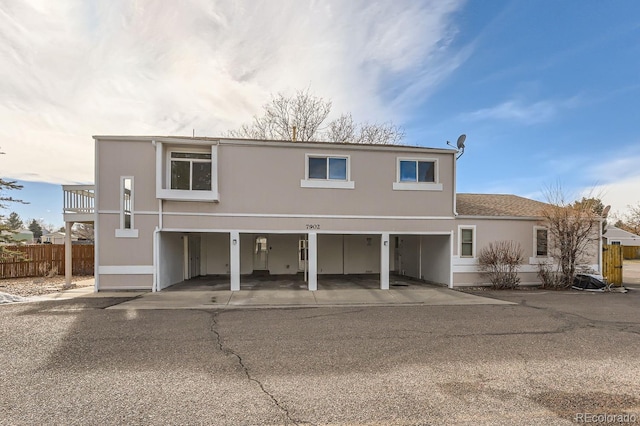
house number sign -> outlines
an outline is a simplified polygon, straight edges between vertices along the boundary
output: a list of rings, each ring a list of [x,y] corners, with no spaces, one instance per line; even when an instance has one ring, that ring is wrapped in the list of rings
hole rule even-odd
[[[320,224],[306,224],[306,229],[311,230],[316,230],[320,229]]]

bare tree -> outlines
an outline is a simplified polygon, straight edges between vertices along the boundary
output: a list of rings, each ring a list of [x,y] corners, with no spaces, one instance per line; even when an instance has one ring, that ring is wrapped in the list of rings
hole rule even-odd
[[[633,233],[640,236],[640,203],[635,206],[629,206],[629,212],[625,214],[616,222],[615,226],[626,231]]]
[[[79,239],[83,240],[94,241],[94,228],[93,224],[77,223],[73,227],[73,234],[79,238]]]
[[[561,186],[549,187],[545,192],[547,204],[541,213],[543,219],[543,225],[547,227],[549,235],[549,241],[548,250],[551,262],[540,264],[539,273],[545,287],[557,287],[566,288],[571,286],[576,275],[578,266],[582,264],[597,253],[601,218],[594,208],[594,202],[568,202]]]
[[[321,125],[325,120],[331,110],[331,102],[310,94],[308,89],[304,91],[298,91],[294,96],[290,97],[280,93],[272,97],[271,101],[263,106],[263,116],[254,116],[252,124],[245,124],[237,130],[233,130],[227,133],[232,137],[245,137],[255,139],[292,140],[294,137],[293,132],[294,126],[297,134],[295,139],[299,141],[306,141],[315,140]]]
[[[253,116],[253,123],[243,125],[238,129],[227,132],[227,136],[240,138],[309,141],[327,141],[347,143],[390,144],[398,144],[404,137],[404,130],[390,122],[379,124],[364,123],[359,125],[354,122],[351,114],[343,114],[338,118],[326,124],[324,124],[331,111],[332,101],[313,95],[307,90],[296,92],[295,96],[288,96],[280,93],[272,97],[271,101],[263,106],[263,114],[259,116]]]

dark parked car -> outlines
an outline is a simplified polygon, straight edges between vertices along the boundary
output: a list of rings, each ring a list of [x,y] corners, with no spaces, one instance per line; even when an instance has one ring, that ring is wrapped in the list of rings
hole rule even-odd
[[[608,284],[604,280],[602,276],[589,274],[577,274],[574,280],[574,282],[571,288],[573,289],[587,291],[603,292],[607,290]]]

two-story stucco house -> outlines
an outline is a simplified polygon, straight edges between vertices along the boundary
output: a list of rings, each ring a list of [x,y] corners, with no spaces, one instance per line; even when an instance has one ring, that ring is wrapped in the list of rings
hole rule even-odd
[[[88,220],[91,209],[96,231],[96,290],[133,289],[159,290],[199,275],[228,275],[230,290],[241,290],[245,274],[304,274],[309,290],[318,290],[318,278],[325,274],[380,274],[380,289],[389,289],[390,275],[397,274],[451,287],[483,284],[475,256],[484,245],[497,240],[518,240],[527,260],[520,275],[523,283],[538,283],[536,263],[547,256],[547,233],[538,216],[542,203],[510,195],[456,194],[456,150],[423,147],[176,137],[96,136],[95,187],[65,187],[65,221]],[[599,271],[599,257],[596,253],[592,266]]]

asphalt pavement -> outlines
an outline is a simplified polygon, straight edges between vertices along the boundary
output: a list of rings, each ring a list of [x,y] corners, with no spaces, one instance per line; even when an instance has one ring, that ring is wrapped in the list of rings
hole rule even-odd
[[[85,297],[0,306],[0,425],[45,424],[204,424],[221,425],[308,424],[322,425],[467,424],[571,424],[590,415],[624,416],[637,422],[640,415],[640,290],[633,287],[629,293],[592,294],[579,292],[513,291],[481,291],[481,297],[505,301],[512,304],[358,306],[213,309],[113,309],[138,296],[133,294],[116,297]]]

